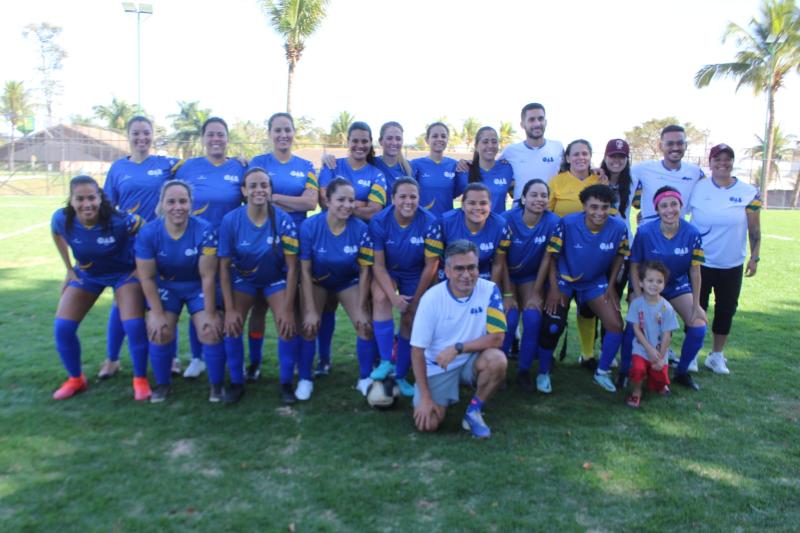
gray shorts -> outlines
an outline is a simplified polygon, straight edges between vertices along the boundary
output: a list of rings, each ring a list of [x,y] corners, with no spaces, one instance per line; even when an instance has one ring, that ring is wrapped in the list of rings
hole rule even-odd
[[[473,353],[464,364],[452,370],[446,370],[445,372],[432,376],[428,376],[427,380],[432,399],[437,404],[446,407],[458,402],[459,398],[459,388],[460,384],[468,384],[474,388],[475,384],[474,363],[480,353]],[[415,385],[413,404],[415,406],[419,403],[420,397],[419,386]]]

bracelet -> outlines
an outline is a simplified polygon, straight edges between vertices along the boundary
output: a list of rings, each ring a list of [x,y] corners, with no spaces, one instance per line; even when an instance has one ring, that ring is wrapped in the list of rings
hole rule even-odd
[[[755,262],[758,263],[760,260],[760,256],[751,256],[750,259]]]
[[[512,297],[515,295],[511,292],[505,292],[504,294],[503,292],[503,297]]]

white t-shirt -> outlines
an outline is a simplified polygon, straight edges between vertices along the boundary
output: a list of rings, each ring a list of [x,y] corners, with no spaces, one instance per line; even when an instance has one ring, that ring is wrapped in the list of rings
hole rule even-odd
[[[529,147],[525,141],[513,144],[505,148],[499,158],[507,160],[512,166],[515,184],[514,189],[514,199],[518,200],[521,195],[524,185],[531,179],[537,178],[547,182],[559,172],[564,150],[560,142],[546,139],[544,144],[540,147]]]
[[[697,183],[690,201],[691,222],[701,231],[705,260],[704,266],[723,269],[736,267],[743,264],[746,256],[747,238],[747,212],[760,209],[761,201],[758,189],[738,179],[727,188],[721,188],[709,177]]]
[[[631,168],[632,188],[641,198],[640,208],[643,220],[650,218],[657,218],[657,214],[653,205],[653,201],[656,191],[664,186],[671,186],[679,191],[683,199],[682,216],[686,215],[690,198],[695,184],[705,175],[700,167],[692,163],[682,162],[680,167],[675,170],[667,169],[661,160],[657,161],[651,160],[635,165]],[[636,190],[641,187],[641,191]]]
[[[463,299],[457,299],[449,289],[447,281],[437,284],[424,293],[420,301],[414,320],[410,344],[415,347],[424,349],[428,377],[445,372],[434,360],[442,350],[459,342],[465,343],[479,338],[489,333],[500,333],[506,331],[506,322],[500,293],[495,283],[478,277],[477,283],[471,295]],[[457,356],[447,368],[448,372],[465,364],[471,354],[465,353]]]

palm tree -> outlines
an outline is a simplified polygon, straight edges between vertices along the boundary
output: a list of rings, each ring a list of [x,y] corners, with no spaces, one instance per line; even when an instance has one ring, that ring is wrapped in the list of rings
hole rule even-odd
[[[11,134],[9,156],[9,171],[14,172],[15,132],[25,119],[33,113],[33,106],[31,99],[30,91],[24,88],[23,82],[17,81],[7,81],[4,90],[2,97],[2,112],[11,125]]]
[[[792,156],[795,148],[795,142],[796,136],[792,134],[785,135],[781,130],[780,124],[775,126],[773,146],[773,159],[777,162],[781,161]],[[763,158],[765,141],[759,136],[755,134],[758,144],[748,149],[747,152],[752,158]],[[771,172],[767,177],[767,182],[779,177],[780,173],[778,165],[771,165]]]
[[[499,143],[501,149],[510,144],[514,141],[516,133],[511,122],[501,122],[499,130]]]
[[[347,111],[343,111],[332,121],[330,132],[328,136],[328,143],[336,145],[347,145],[348,132],[349,128],[356,118]]]
[[[734,38],[739,49],[733,62],[728,63],[704,65],[695,75],[695,84],[699,89],[708,85],[713,79],[727,77],[738,79],[736,90],[743,86],[751,86],[756,95],[766,91],[767,99],[766,122],[761,180],[761,192],[764,204],[767,205],[766,178],[770,175],[774,152],[775,128],[774,124],[775,100],[775,93],[784,86],[785,77],[793,70],[800,72],[800,15],[793,0],[764,0],[760,9],[760,19],[752,18],[746,29],[735,23],[729,23],[723,37],[723,43],[729,38]]]
[[[286,41],[284,45],[288,67],[287,92],[287,112],[291,113],[291,97],[294,73],[305,47],[305,40],[314,33],[325,16],[329,0],[262,0],[262,4],[269,18],[270,23],[275,31]]]
[[[187,102],[183,101],[178,101],[179,112],[168,116],[172,121],[172,126],[175,131],[171,137],[172,141],[177,143],[184,159],[194,156],[195,153],[199,152],[199,145],[202,134],[202,125],[211,114],[211,110],[206,108],[200,108],[198,101]]]
[[[96,117],[105,123],[106,127],[110,129],[121,131],[125,129],[128,122],[131,118],[139,113],[138,107],[123,100],[112,96],[112,101],[110,105],[97,105],[92,108]]]
[[[471,147],[475,139],[477,132],[480,127],[480,123],[477,119],[473,117],[468,117],[464,122],[462,127],[461,136],[464,143],[468,148]]]

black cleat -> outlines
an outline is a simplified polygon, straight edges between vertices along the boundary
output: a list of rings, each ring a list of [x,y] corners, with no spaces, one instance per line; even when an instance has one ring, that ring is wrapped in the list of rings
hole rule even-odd
[[[150,403],[160,403],[165,401],[171,390],[170,385],[158,385],[152,389],[150,399]]]
[[[243,384],[231,384],[225,391],[223,398],[223,401],[228,404],[238,403],[244,395],[245,391],[245,388]]]
[[[212,384],[210,387],[209,402],[214,403],[218,403],[222,401],[225,392],[221,383],[216,385]]]
[[[526,371],[527,372],[520,372],[517,374],[516,381],[517,384],[523,392],[528,393],[533,393],[535,389],[530,373]]]
[[[598,367],[598,360],[594,357],[585,357],[581,356],[579,360],[580,365],[593,373],[595,373]]]
[[[260,377],[260,365],[257,363],[252,363],[248,365],[245,373],[245,377],[247,382],[252,383],[256,382]]]
[[[693,379],[689,373],[683,374],[676,374],[673,378],[673,382],[695,391],[699,391],[700,387]]]
[[[280,399],[284,405],[290,405],[296,403],[297,399],[294,393],[292,388],[292,384],[288,383],[283,383],[285,384],[281,384],[280,393]]]

